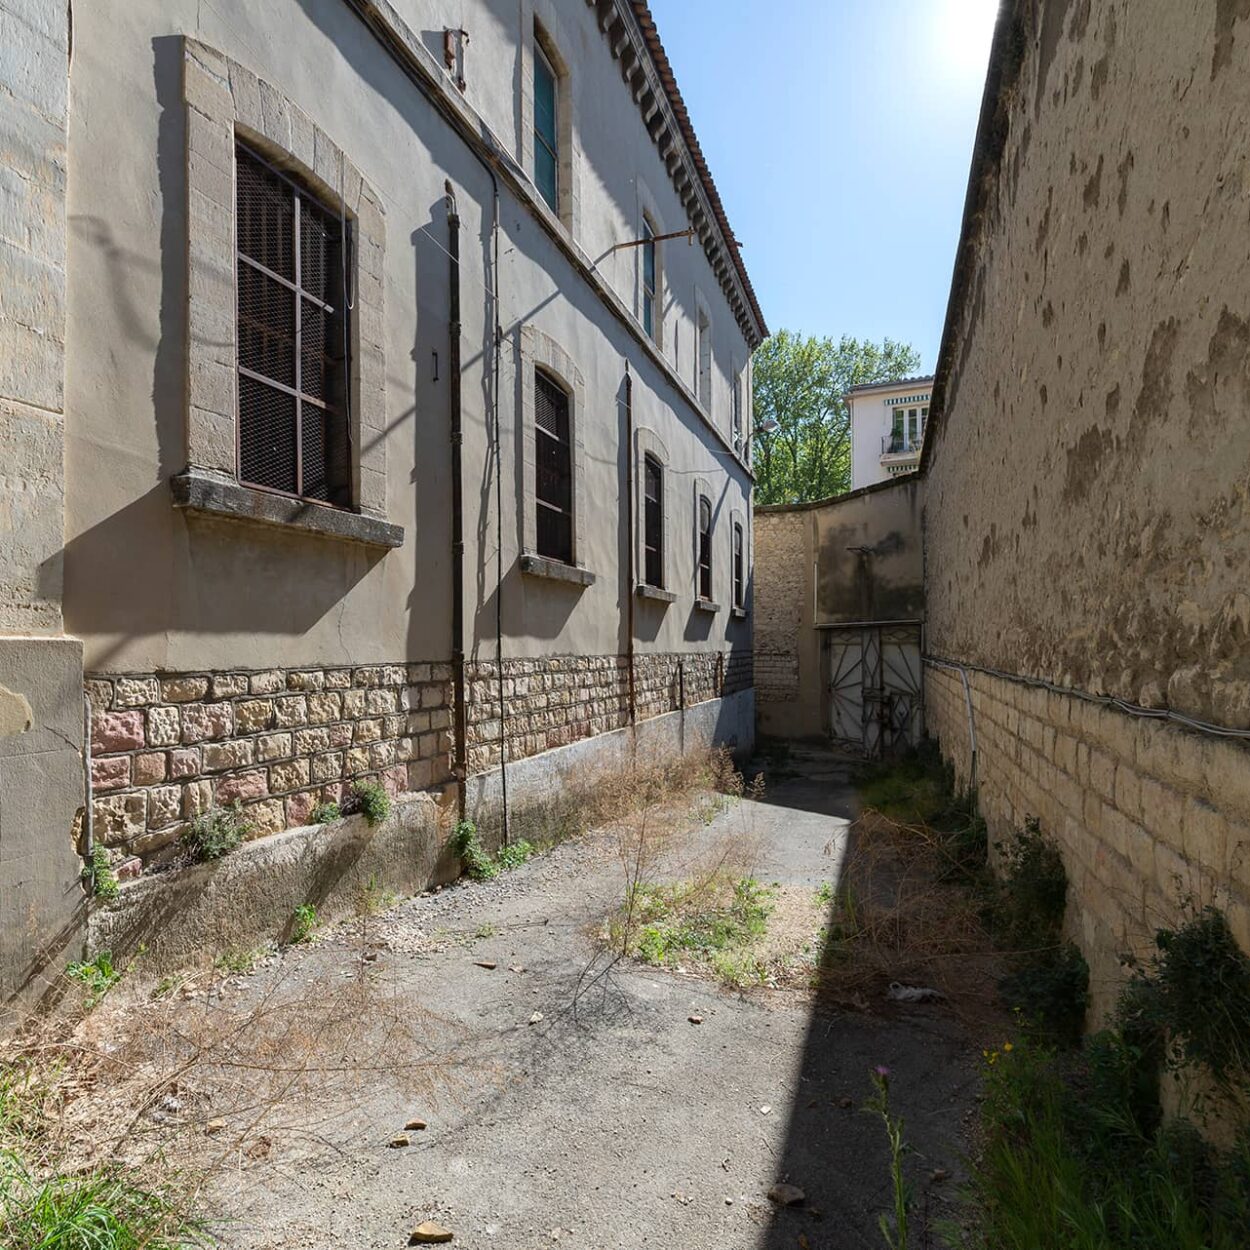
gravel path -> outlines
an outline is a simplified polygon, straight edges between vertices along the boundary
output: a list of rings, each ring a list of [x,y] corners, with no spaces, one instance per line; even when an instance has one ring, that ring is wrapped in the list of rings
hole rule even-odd
[[[270,1132],[259,1150],[245,1148],[219,1181],[215,1200],[231,1214],[222,1237],[232,1247],[397,1247],[421,1220],[434,1219],[454,1231],[457,1247],[529,1250],[560,1244],[598,1250],[680,1246],[683,1250],[851,1249],[881,1246],[876,1215],[890,1204],[882,1127],[860,1111],[872,1065],[889,1064],[896,1106],[905,1115],[920,1203],[948,1202],[957,1175],[961,1124],[976,1088],[974,1047],[941,1008],[919,1007],[870,1014],[815,1011],[808,994],[761,990],[740,996],[684,974],[621,964],[596,980],[591,933],[621,895],[622,873],[612,838],[600,833],[570,843],[490,883],[464,883],[404,902],[359,931],[349,928],[277,957],[228,993],[237,1006],[269,992],[314,997],[332,983],[368,975],[378,1014],[376,1034],[356,1059],[378,1058],[376,1076],[356,1086],[349,1102],[308,1112],[317,1132]],[[693,829],[681,846],[696,855],[749,831],[759,846],[758,877],[814,888],[835,878],[854,799],[841,766],[814,749],[791,759],[802,775],[777,782],[765,802],[741,802]],[[395,1067],[397,1014],[438,1065],[418,1078]],[[806,1204],[778,1210],[766,1198],[770,1186],[783,1179],[804,1189]],[[407,1131],[408,1146],[390,1145],[414,1116],[429,1126]],[[944,1183],[929,1180],[935,1169],[952,1174]]]

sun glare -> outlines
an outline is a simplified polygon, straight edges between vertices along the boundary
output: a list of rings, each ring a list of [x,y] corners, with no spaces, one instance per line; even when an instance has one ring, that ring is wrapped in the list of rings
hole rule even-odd
[[[931,0],[935,14],[935,46],[942,63],[942,77],[979,88],[984,78],[990,44],[998,9],[998,0]]]

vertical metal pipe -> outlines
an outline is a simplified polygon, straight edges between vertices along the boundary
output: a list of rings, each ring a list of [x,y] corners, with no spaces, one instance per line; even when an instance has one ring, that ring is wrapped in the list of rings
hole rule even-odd
[[[451,181],[445,181],[448,215],[449,295],[449,380],[450,400],[452,575],[452,631],[451,650],[453,681],[453,771],[458,787],[458,814],[464,819],[467,798],[465,670],[464,632],[464,558],[463,513],[461,336],[460,265],[460,219]]]
[[[638,525],[635,496],[633,415],[632,406],[632,375],[626,360],[625,389],[626,463],[626,513],[628,525],[627,541],[626,612],[627,620],[628,710],[629,723],[632,731],[636,724],[635,631],[635,595],[637,579],[635,566]]]

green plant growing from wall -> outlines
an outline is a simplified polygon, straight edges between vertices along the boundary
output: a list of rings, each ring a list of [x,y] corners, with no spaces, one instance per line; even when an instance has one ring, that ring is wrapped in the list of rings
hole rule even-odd
[[[363,813],[368,823],[372,826],[383,822],[391,812],[391,800],[384,787],[376,781],[359,780],[352,783],[351,790],[352,799],[351,806],[353,811],[357,810]]]
[[[328,801],[319,803],[313,808],[309,818],[311,825],[325,825],[340,818],[341,810],[338,802]]]
[[[306,942],[310,939],[318,924],[318,914],[315,905],[305,903],[295,908],[292,914],[290,929],[290,944],[298,944]]]
[[[244,817],[241,801],[235,800],[230,806],[210,808],[192,819],[180,838],[194,862],[210,862],[221,858],[233,851],[247,839],[255,828],[254,823]]]
[[[459,859],[466,875],[475,880],[488,880],[497,876],[500,870],[499,866],[484,849],[480,843],[477,828],[473,821],[467,819],[458,822],[453,831],[451,842],[452,847]]]
[[[100,951],[92,960],[70,963],[66,968],[66,976],[84,986],[88,992],[85,1005],[89,1010],[99,1003],[107,993],[122,978],[122,971],[114,966],[110,950]]]
[[[119,882],[111,866],[107,849],[99,844],[95,844],[92,849],[90,857],[84,864],[82,871],[82,880],[92,895],[106,901],[115,899],[119,892]]]

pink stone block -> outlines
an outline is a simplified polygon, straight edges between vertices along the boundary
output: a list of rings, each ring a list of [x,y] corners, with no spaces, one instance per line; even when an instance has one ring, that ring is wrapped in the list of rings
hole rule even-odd
[[[163,752],[138,753],[133,760],[133,779],[135,785],[151,785],[165,780],[167,773],[166,757]]]
[[[91,762],[92,791],[105,791],[119,789],[130,784],[131,764],[129,756],[115,757],[93,758]]]
[[[308,824],[314,807],[316,803],[316,794],[312,792],[302,792],[288,796],[285,802],[286,820],[288,827],[299,826]]]
[[[253,770],[224,778],[216,784],[215,800],[219,804],[233,803],[236,799],[246,802],[264,797],[268,794],[267,778],[264,770]]]
[[[182,735],[184,742],[192,743],[204,740],[229,737],[233,732],[233,710],[231,704],[225,702],[208,704],[188,704],[183,707],[182,716]]]
[[[136,879],[142,875],[143,865],[142,860],[136,856],[130,856],[119,863],[113,871],[118,881]]]
[[[92,751],[99,754],[136,749],[144,745],[144,733],[143,712],[136,710],[98,713],[92,720]]]
[[[407,765],[396,765],[386,770],[382,775],[382,784],[390,795],[397,796],[407,790]]]
[[[202,766],[200,749],[195,748],[173,750],[170,754],[169,761],[169,776],[178,778],[194,776],[200,773]]]

